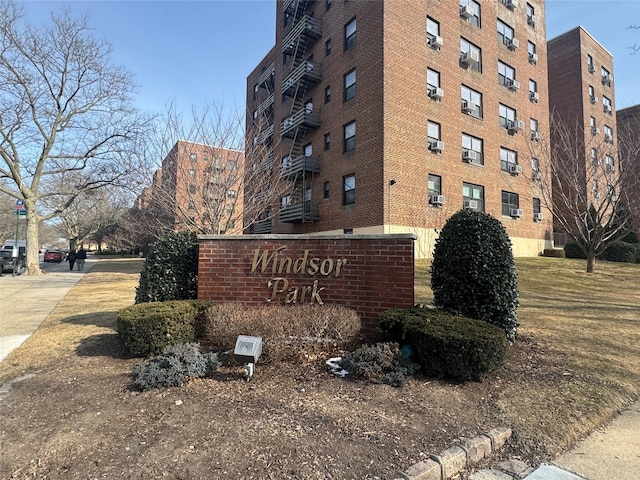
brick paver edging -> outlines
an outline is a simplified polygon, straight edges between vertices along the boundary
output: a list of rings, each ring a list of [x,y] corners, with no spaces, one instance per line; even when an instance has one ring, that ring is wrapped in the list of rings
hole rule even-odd
[[[405,472],[398,472],[394,480],[445,480],[460,472],[465,468],[474,464],[496,452],[505,444],[512,434],[511,428],[499,427],[479,436],[467,439],[445,450],[438,455],[431,455],[429,459],[414,464]]]

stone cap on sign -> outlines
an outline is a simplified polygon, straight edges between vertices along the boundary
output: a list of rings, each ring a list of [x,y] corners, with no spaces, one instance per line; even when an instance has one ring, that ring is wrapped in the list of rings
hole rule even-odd
[[[201,234],[197,236],[198,240],[216,240],[220,239],[229,240],[287,240],[291,239],[300,240],[304,240],[308,239],[313,240],[317,239],[332,240],[354,239],[359,240],[400,239],[404,239],[417,240],[417,235],[412,233],[394,233],[392,234],[257,234],[237,235],[215,234]]]

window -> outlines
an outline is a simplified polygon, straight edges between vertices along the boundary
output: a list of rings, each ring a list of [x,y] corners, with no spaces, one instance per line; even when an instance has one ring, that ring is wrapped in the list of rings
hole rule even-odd
[[[587,54],[587,63],[590,74],[591,73],[595,72],[595,68],[593,60],[593,58],[591,55]]]
[[[510,172],[510,166],[514,166],[517,165],[517,152],[503,147],[500,147],[500,167],[502,171]]]
[[[189,201],[188,205],[188,209],[190,210],[194,210],[196,209],[195,202],[193,201]]]
[[[356,147],[356,122],[354,121],[344,125],[344,152],[353,151]]]
[[[499,103],[499,116],[500,126],[508,129],[512,127],[516,119],[516,111],[508,106]]]
[[[324,199],[328,199],[330,196],[330,183],[329,181],[325,181],[323,187],[323,197]]]
[[[230,170],[237,170],[238,162],[238,160],[236,159],[231,159],[227,161],[227,169]]]
[[[289,61],[291,57],[291,54],[287,52],[284,52],[283,55],[283,65],[287,64]]]
[[[593,197],[597,199],[600,195],[599,194],[599,189],[597,180],[594,180],[592,185]]]
[[[193,153],[191,154],[190,155],[190,161],[192,162],[196,162],[197,160],[197,154]]]
[[[428,16],[426,22],[427,40],[431,46],[433,44],[430,42],[440,36],[440,23],[429,17]]]
[[[538,122],[536,119],[530,118],[530,131],[533,132],[538,132]]]
[[[510,45],[514,37],[514,30],[510,26],[498,19],[497,22],[497,37],[499,42],[505,45]]]
[[[292,203],[292,195],[289,194],[282,197],[281,198],[281,207],[284,208],[288,206]]]
[[[344,101],[347,101],[355,97],[356,93],[356,70],[354,69],[344,75]]]
[[[526,9],[527,23],[532,26],[535,26],[536,21],[535,16],[535,10],[533,6],[531,4],[527,3],[526,5]]]
[[[313,152],[312,143],[309,143],[305,145],[304,144],[303,151],[304,156],[309,157],[313,155]]]
[[[480,48],[465,39],[461,38],[460,43],[461,61],[462,65],[477,71],[480,72],[482,71],[482,59],[481,52]]]
[[[527,45],[529,60],[530,63],[535,65],[536,64],[538,59],[536,50],[536,46],[533,42],[529,41],[528,41]]]
[[[607,97],[603,95],[602,100],[603,106],[603,110],[605,113],[612,114],[612,105],[611,100]]]
[[[428,142],[430,144],[433,142],[439,141],[441,138],[441,127],[439,123],[428,121],[428,126],[427,130]]]
[[[329,103],[331,99],[331,87],[329,86],[328,85],[325,89],[325,93],[324,98],[325,104]]]
[[[605,167],[607,172],[614,172],[615,170],[614,158],[610,155],[606,155],[605,158]]]
[[[463,208],[467,208],[478,211],[484,212],[484,188],[483,186],[467,183],[463,183]]]
[[[611,201],[615,200],[616,194],[616,190],[614,186],[612,185],[608,185],[607,192],[607,196]]]
[[[226,206],[226,212],[229,216],[230,215],[232,214],[234,210],[234,205],[232,204],[230,204]]]
[[[327,12],[331,7],[332,5],[332,0],[326,0],[326,8]]]
[[[610,73],[605,67],[601,67],[601,71],[602,81],[603,85],[610,86],[611,86],[611,80],[612,78]]]
[[[590,125],[592,133],[592,134],[596,135],[594,134],[598,133],[597,129],[597,125],[595,117],[591,116],[590,119]]]
[[[498,63],[498,70],[499,84],[503,85],[508,87],[512,85],[515,78],[515,70],[510,66],[500,61]]]
[[[483,118],[482,98],[482,94],[462,84],[461,89],[461,107],[463,112],[480,119]]]
[[[463,133],[461,139],[463,161],[480,165],[484,165],[483,152],[483,140],[479,138]]]
[[[353,228],[346,228],[344,229],[343,230],[343,234],[353,234]]]
[[[218,169],[222,169],[223,167],[222,162],[222,158],[220,157],[215,157],[214,160],[214,167]]]
[[[531,158],[532,179],[535,180],[540,180],[541,178],[541,173],[540,168],[539,159],[535,158]]]
[[[343,205],[349,205],[355,203],[356,183],[354,173],[343,177]]]
[[[196,192],[196,186],[194,185],[190,185],[189,188],[189,193],[191,194],[195,194]]]
[[[460,0],[460,6],[461,16],[468,22],[473,25],[477,27],[481,27],[480,18],[480,6],[478,2],[473,0]]]
[[[529,79],[529,97],[530,101],[537,103],[538,99],[539,99],[539,95],[537,91],[537,82],[531,79]]]
[[[285,13],[283,22],[285,29],[291,22],[292,24],[292,18],[290,14],[286,12]]]
[[[189,173],[190,178],[196,178],[196,171],[195,169],[191,169],[190,168]]]
[[[599,164],[598,156],[596,148],[591,148],[591,155],[592,165],[593,167],[597,167]]]
[[[325,56],[331,55],[332,45],[331,39],[328,39],[325,43]]]
[[[612,127],[605,125],[604,128],[604,138],[605,142],[609,143],[613,143],[613,131]]]
[[[330,133],[326,133],[324,136],[324,150],[326,151],[330,149],[331,138]]]
[[[536,217],[536,215],[541,213],[541,202],[539,198],[534,197],[532,200],[532,212],[534,215],[534,221]]]
[[[258,111],[256,110],[253,111],[253,116],[254,124],[257,124],[258,115]]]
[[[236,196],[236,191],[232,189],[229,189],[227,192],[227,196],[230,198],[235,198]]]
[[[441,177],[437,175],[432,174],[428,174],[428,195],[429,197],[441,194]]]
[[[428,90],[431,91],[436,88],[440,87],[440,73],[434,70],[428,68],[427,71],[427,82]]]
[[[357,33],[356,18],[354,18],[345,25],[344,30],[345,46],[345,50],[348,50],[355,46],[357,41]]]
[[[502,216],[511,216],[511,210],[519,208],[519,195],[515,193],[506,191],[502,191]]]

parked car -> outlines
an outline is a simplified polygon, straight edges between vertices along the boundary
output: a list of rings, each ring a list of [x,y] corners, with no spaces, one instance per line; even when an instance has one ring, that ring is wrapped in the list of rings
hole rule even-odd
[[[63,261],[63,255],[61,251],[57,250],[47,250],[44,254],[44,262],[54,262],[59,263]]]

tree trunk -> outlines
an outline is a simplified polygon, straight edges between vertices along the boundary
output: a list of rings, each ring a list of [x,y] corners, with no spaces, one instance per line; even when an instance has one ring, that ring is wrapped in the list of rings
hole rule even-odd
[[[586,272],[589,273],[593,273],[596,261],[596,258],[595,253],[591,251],[587,253],[587,265]]]
[[[27,242],[26,257],[26,263],[25,274],[30,275],[37,275],[41,274],[39,258],[39,233],[38,229],[39,223],[39,219],[36,211],[35,202],[25,201],[27,214],[27,227],[26,238]]]

